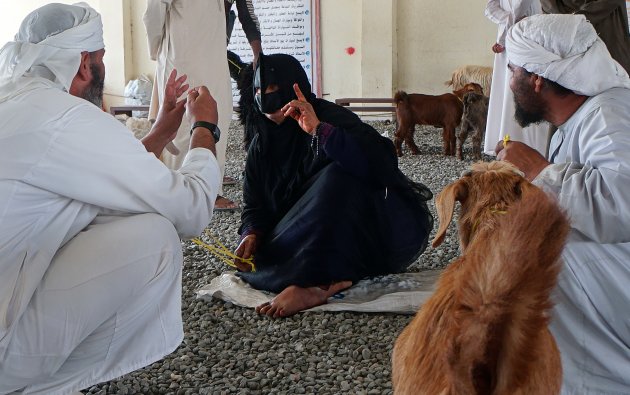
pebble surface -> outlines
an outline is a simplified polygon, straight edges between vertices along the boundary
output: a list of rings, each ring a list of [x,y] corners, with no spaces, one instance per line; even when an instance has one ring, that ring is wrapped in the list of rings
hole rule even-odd
[[[184,254],[182,310],[185,338],[177,350],[158,362],[115,380],[97,385],[83,391],[90,394],[215,394],[391,394],[391,353],[395,339],[413,317],[404,315],[352,313],[301,313],[289,318],[276,320],[257,315],[253,310],[217,300],[210,302],[198,300],[195,292],[220,274],[231,269],[204,250],[189,242],[181,242]],[[472,163],[470,141],[466,143],[464,153],[467,159],[462,161],[441,155],[441,130],[430,127],[416,127],[415,140],[422,153],[414,156],[403,146],[404,157],[399,158],[399,167],[409,177],[426,185],[436,194],[453,181]],[[230,131],[225,174],[239,180],[236,185],[224,187],[224,196],[241,202],[245,153],[242,148],[242,130],[239,123],[233,120]],[[428,248],[408,271],[442,268],[459,255],[456,226],[452,223],[444,243],[436,249]],[[236,247],[238,240],[237,230],[240,222],[240,212],[216,212],[208,230],[231,250]],[[394,137],[395,124],[387,121],[368,121],[374,128],[386,136]],[[430,201],[430,206],[435,216],[434,204]]]

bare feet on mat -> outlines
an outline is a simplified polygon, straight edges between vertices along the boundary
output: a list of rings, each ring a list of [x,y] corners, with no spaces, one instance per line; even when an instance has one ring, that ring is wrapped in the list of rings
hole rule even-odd
[[[321,305],[326,303],[328,298],[352,285],[352,281],[343,281],[332,284],[326,288],[318,287],[314,287],[304,288],[296,286],[290,286],[285,289],[269,302],[265,303],[255,308],[257,313],[266,315],[273,318],[278,318],[287,317],[307,309]]]
[[[240,208],[238,204],[224,197],[219,195],[216,199],[215,202],[214,210],[219,211],[232,210],[236,210]]]

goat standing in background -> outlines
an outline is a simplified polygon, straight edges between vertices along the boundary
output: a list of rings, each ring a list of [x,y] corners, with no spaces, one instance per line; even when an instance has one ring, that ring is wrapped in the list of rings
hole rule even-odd
[[[481,159],[481,143],[483,139],[486,127],[488,108],[489,102],[489,98],[481,94],[472,92],[464,93],[463,102],[463,113],[461,126],[457,134],[457,159],[463,159],[463,155],[462,151],[464,143],[470,131],[473,131],[472,136],[473,157],[476,161]]]
[[[465,65],[459,67],[452,72],[451,80],[445,82],[445,85],[452,86],[452,90],[458,90],[468,83],[478,83],[483,88],[483,92],[486,96],[490,96],[490,92],[492,80],[493,68],[488,66],[469,65]]]
[[[419,150],[414,141],[415,124],[428,125],[443,129],[443,155],[455,155],[456,143],[456,129],[461,121],[463,110],[462,101],[454,94],[448,93],[437,96],[418,94],[408,94],[403,91],[398,91],[394,97],[398,127],[395,134],[394,143],[398,157],[402,155],[402,142],[404,141],[414,155],[419,154]]]
[[[442,243],[457,201],[462,204],[458,225],[463,255],[448,266],[439,279],[435,292],[397,339],[393,353],[392,379],[395,394],[432,395],[468,395],[477,394],[500,395],[559,394],[562,381],[562,370],[559,352],[548,326],[551,294],[561,268],[560,257],[569,228],[568,220],[555,202],[541,190],[528,182],[515,167],[506,162],[479,163],[472,165],[472,171],[445,188],[435,199],[440,225],[433,243],[434,247]]]

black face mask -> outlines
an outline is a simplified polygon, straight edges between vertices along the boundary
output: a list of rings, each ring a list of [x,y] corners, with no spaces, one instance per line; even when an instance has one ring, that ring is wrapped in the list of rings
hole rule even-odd
[[[277,111],[292,100],[296,99],[296,95],[293,86],[297,82],[308,101],[315,97],[311,92],[311,87],[306,73],[298,60],[291,56],[286,54],[276,54],[268,55],[260,54],[254,74],[253,79],[253,90],[254,100],[259,111],[266,114],[271,114]],[[277,86],[277,90],[270,93],[265,93],[268,88],[273,86]]]
[[[287,102],[283,98],[279,91],[268,93],[262,95],[260,92],[255,94],[255,101],[258,107],[261,112],[266,114],[270,114],[274,113],[283,107]]]

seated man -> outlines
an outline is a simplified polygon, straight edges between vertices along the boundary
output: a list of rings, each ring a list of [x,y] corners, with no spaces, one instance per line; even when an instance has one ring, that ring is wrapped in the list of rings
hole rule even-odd
[[[544,119],[558,128],[552,139],[548,160],[524,144],[516,142],[498,143],[498,158],[509,161],[519,167],[532,182],[555,196],[571,218],[572,228],[563,256],[565,266],[559,280],[551,326],[561,353],[563,365],[563,394],[630,394],[630,317],[627,312],[630,304],[630,193],[630,79],[621,66],[614,61],[592,26],[583,15],[540,15],[527,18],[513,27],[507,37],[507,52],[512,76],[511,83],[516,105],[515,118],[524,126]]]
[[[253,123],[256,132],[249,144],[244,183],[244,208],[240,230],[243,239],[236,251],[236,256],[246,259],[255,254],[256,272],[247,272],[251,267],[236,258],[241,277],[255,288],[280,293],[272,302],[258,307],[257,312],[275,317],[282,317],[325,303],[327,298],[362,278],[402,271],[417,258],[426,247],[433,220],[425,202],[433,196],[425,186],[412,182],[399,170],[393,144],[345,108],[315,97],[303,68],[295,58],[283,53],[259,57],[253,84],[244,84],[240,108],[251,115],[243,118]]]
[[[215,138],[207,128],[218,122],[216,103],[205,87],[191,90],[185,102],[176,99],[187,90],[185,78],[172,73],[166,85],[165,103],[151,132],[140,142],[120,122],[101,109],[105,68],[103,61],[104,49],[101,16],[82,2],[78,5],[49,4],[34,11],[25,18],[14,40],[3,46],[0,58],[0,394],[15,393],[66,394],[127,373],[151,363],[173,351],[182,340],[181,301],[181,273],[183,261],[180,238],[198,235],[209,223],[221,176],[214,154]],[[191,148],[180,171],[171,171],[157,158],[167,143],[172,140],[186,110],[191,122],[206,121],[192,131]]]

